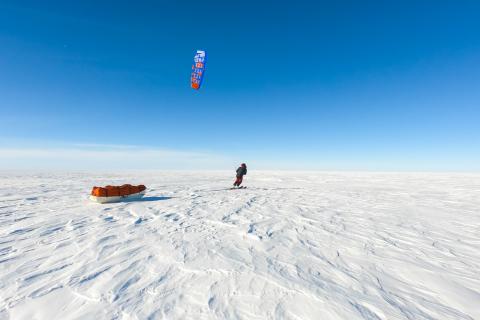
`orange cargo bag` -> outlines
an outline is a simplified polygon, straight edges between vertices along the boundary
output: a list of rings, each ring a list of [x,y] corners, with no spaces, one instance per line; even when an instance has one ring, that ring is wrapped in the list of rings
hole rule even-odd
[[[107,192],[105,188],[99,187],[94,186],[91,192],[92,197],[93,196],[100,197],[105,197],[107,196]]]
[[[121,195],[122,196],[128,195],[134,193],[131,190],[131,185],[129,184],[125,184],[119,187],[120,196]]]
[[[105,188],[107,191],[107,195],[108,197],[115,196],[120,196],[119,186],[106,186]]]

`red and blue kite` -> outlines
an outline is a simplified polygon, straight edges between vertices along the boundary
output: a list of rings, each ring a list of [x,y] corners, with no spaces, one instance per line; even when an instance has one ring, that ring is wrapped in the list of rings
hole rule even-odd
[[[191,87],[196,90],[200,89],[203,79],[205,70],[206,58],[206,52],[198,49],[194,57],[194,63],[192,67],[191,82]]]

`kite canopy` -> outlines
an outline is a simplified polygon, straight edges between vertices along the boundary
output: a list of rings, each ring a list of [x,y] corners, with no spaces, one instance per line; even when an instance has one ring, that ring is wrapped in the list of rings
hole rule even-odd
[[[191,82],[191,87],[196,90],[200,89],[202,83],[205,70],[206,56],[206,52],[201,50],[197,50],[195,55],[194,58],[194,62],[192,67]]]

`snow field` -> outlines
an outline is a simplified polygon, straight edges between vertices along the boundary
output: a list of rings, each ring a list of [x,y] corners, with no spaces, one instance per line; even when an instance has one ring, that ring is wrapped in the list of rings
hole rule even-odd
[[[468,174],[349,173],[252,172],[243,180],[249,189],[228,190],[233,180],[231,172],[161,172],[114,174],[59,173],[55,174],[0,174],[0,319],[480,319],[480,175]],[[101,205],[87,200],[92,185],[145,183],[148,192],[143,200]]]

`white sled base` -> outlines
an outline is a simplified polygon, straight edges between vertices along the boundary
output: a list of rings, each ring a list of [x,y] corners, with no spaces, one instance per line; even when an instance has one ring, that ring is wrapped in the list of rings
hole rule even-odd
[[[145,194],[145,190],[142,191],[137,193],[123,196],[99,197],[97,197],[92,195],[90,196],[90,200],[91,200],[98,203],[109,203],[118,202],[126,200],[133,200],[142,198]]]

